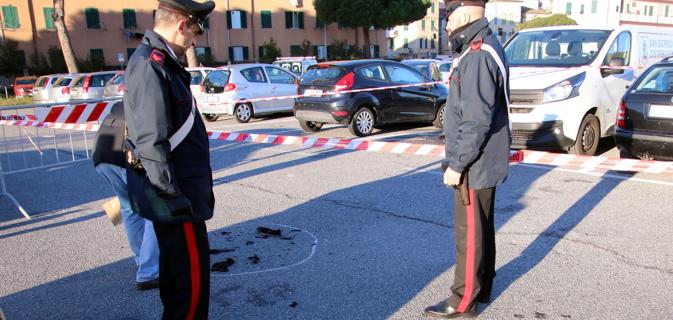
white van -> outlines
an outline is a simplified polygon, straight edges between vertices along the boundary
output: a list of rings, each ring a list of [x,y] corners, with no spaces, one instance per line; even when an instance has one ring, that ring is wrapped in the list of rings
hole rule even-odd
[[[618,108],[622,97],[631,83],[650,65],[673,54],[673,29],[631,26],[607,27],[558,26],[523,30],[510,39],[505,46],[505,52],[510,68],[510,119],[512,123],[513,148],[526,148],[566,150],[571,153],[591,155],[595,154],[601,137],[612,135]]]

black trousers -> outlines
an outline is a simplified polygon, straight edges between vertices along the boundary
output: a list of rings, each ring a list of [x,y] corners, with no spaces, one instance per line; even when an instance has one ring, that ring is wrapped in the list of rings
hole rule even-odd
[[[160,286],[160,295],[164,309],[162,319],[178,319],[182,320],[203,319],[208,319],[208,314],[210,290],[210,266],[209,245],[205,222],[176,223],[172,224],[155,222],[154,226],[160,251],[159,264]]]
[[[449,299],[450,305],[459,312],[476,311],[476,299],[481,298],[490,298],[495,272],[495,261],[496,253],[495,240],[494,211],[495,187],[480,190],[469,189],[470,204],[466,207],[461,202],[459,192],[454,190],[454,229],[456,248],[456,265],[451,297]]]

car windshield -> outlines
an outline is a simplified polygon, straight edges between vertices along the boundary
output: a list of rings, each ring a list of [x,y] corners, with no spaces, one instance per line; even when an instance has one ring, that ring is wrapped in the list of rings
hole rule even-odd
[[[60,87],[67,86],[71,83],[72,79],[70,78],[62,78],[60,79],[54,83],[54,87]]]
[[[109,80],[113,78],[116,75],[113,73],[109,73],[107,74],[103,74],[93,75],[91,78],[89,86],[92,87],[105,87],[105,86]]]
[[[42,87],[46,86],[48,78],[46,77],[43,77],[39,78],[35,85],[37,87]]]
[[[403,63],[414,68],[420,72],[424,75],[429,77],[430,75],[429,69],[430,63],[428,62],[404,62],[403,60],[402,64]]]
[[[203,80],[203,77],[201,72],[199,71],[190,71],[191,79],[190,84],[193,85],[200,85]]]
[[[335,82],[340,79],[345,70],[344,68],[337,66],[333,66],[315,65],[310,67],[303,76],[300,83],[312,83],[323,82],[328,83]]]
[[[302,62],[283,61],[281,62],[274,62],[274,65],[278,67],[282,68],[295,74],[301,76],[302,72]]]
[[[111,84],[116,85],[122,84],[124,76],[122,75],[117,75],[116,77],[111,80]]]
[[[641,80],[635,90],[636,92],[645,93],[660,93],[673,94],[673,65],[668,65],[666,66],[654,67],[647,73],[641,76]]]
[[[611,31],[605,30],[546,30],[542,31],[523,32],[518,34],[506,45],[505,50],[506,57],[510,66],[541,66],[570,67],[586,65],[593,61],[611,33]]]
[[[17,85],[33,85],[36,81],[37,80],[33,78],[30,78],[26,79],[17,79],[16,82]]]
[[[449,72],[451,69],[451,63],[444,63],[439,66],[440,72]]]
[[[82,87],[85,80],[86,76],[84,76],[77,78],[77,79],[73,85],[71,86],[74,87]]]
[[[229,82],[230,75],[231,71],[229,70],[214,70],[207,75],[205,79],[203,84],[206,89],[206,93],[222,93],[225,87]]]

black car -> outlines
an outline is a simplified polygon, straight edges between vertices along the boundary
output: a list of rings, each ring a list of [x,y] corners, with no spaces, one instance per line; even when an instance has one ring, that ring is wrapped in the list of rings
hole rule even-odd
[[[615,138],[621,157],[626,158],[652,159],[669,161],[673,159],[673,57],[670,57],[648,68],[635,82],[623,98],[618,111],[615,133]]]
[[[375,127],[385,124],[413,122],[430,122],[441,129],[447,90],[443,85],[427,84],[431,80],[413,68],[397,62],[382,60],[356,60],[350,61],[326,62],[311,66],[302,77],[298,91],[305,96],[295,100],[294,113],[304,131],[319,131],[325,123],[348,125],[351,134],[358,136],[369,136]],[[353,90],[384,87],[419,84],[410,87],[358,92],[347,92]]]

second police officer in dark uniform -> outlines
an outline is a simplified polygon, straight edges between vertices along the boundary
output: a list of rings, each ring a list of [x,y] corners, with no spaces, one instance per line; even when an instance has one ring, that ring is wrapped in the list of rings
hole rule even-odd
[[[508,112],[508,68],[503,49],[489,28],[489,24],[484,15],[486,0],[460,1],[446,1],[447,19],[450,46],[453,52],[454,62],[450,80],[449,95],[444,118],[444,132],[446,139],[446,152],[444,182],[447,186],[459,186],[454,192],[454,226],[456,250],[456,263],[454,281],[449,298],[425,309],[426,315],[442,318],[474,317],[477,312],[477,302],[489,302],[495,274],[495,253],[494,207],[496,186],[504,182],[507,176],[509,165],[510,135]]]
[[[141,43],[130,59],[125,75],[124,107],[127,123],[128,137],[145,174],[139,177],[133,169],[128,171],[129,192],[140,214],[153,221],[160,251],[160,294],[164,308],[163,319],[208,319],[210,284],[209,259],[209,246],[205,221],[213,217],[214,197],[212,190],[212,173],[209,157],[209,143],[205,126],[194,106],[194,99],[190,90],[190,75],[178,61],[193,43],[196,36],[203,33],[203,24],[216,5],[211,1],[199,2],[188,0],[160,0],[153,30],[147,30]],[[153,199],[164,204],[170,214],[161,217],[151,204]],[[152,198],[147,196],[147,182],[158,197]],[[173,139],[180,135],[177,144]]]

